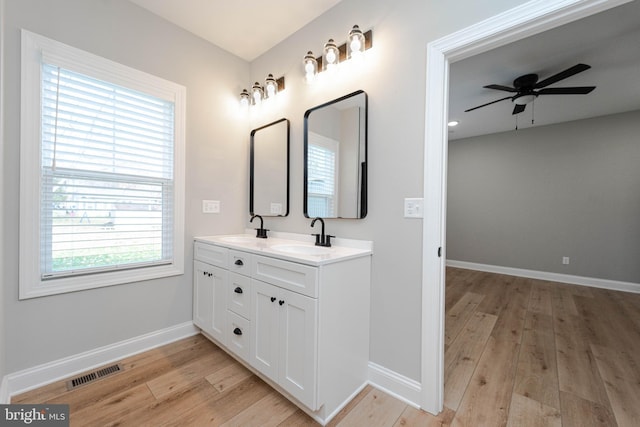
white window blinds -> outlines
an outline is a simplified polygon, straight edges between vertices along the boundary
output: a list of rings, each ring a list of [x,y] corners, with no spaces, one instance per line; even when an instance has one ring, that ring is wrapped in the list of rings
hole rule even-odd
[[[41,75],[41,144],[40,265],[42,279],[168,263],[172,261],[174,169],[174,103],[50,64],[44,63]]]
[[[336,202],[336,195],[337,154],[338,142],[310,133],[310,139],[307,151],[308,184],[307,203],[307,215],[311,217],[332,217],[336,216],[337,209]]]

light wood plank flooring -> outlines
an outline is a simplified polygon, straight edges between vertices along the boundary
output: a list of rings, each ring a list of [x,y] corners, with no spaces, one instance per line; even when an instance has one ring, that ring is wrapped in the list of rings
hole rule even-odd
[[[447,268],[445,342],[445,405],[454,412],[452,426],[608,426],[640,426],[640,295],[454,268]]]
[[[621,426],[640,426],[640,295],[596,289],[461,269],[447,268],[445,352],[445,410],[437,417],[415,409],[372,387],[367,387],[328,425],[337,426],[395,427],[400,426],[519,426]],[[312,419],[202,336],[196,336],[122,360],[125,371],[68,392],[63,381],[14,397],[11,403],[70,403],[71,426],[317,426]]]

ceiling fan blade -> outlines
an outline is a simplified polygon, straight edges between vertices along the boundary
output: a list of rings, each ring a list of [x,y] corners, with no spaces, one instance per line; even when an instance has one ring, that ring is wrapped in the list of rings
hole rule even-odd
[[[492,89],[498,90],[516,93],[518,91],[514,88],[510,87],[501,85],[491,84],[492,85],[487,85],[482,87]]]
[[[488,103],[477,106],[469,109],[465,110],[465,112],[469,112],[486,106],[499,102],[505,100],[513,98],[509,96],[507,97],[492,101]]]
[[[584,87],[570,87],[550,88],[542,89],[536,92],[541,95],[560,95],[583,94],[588,94],[596,88],[595,86],[588,86]]]
[[[514,107],[512,114],[515,115],[520,113],[524,111],[526,107],[526,104],[515,104]]]
[[[543,80],[538,82],[535,86],[535,88],[543,88],[559,81],[567,78],[591,68],[589,65],[583,64],[580,63]]]

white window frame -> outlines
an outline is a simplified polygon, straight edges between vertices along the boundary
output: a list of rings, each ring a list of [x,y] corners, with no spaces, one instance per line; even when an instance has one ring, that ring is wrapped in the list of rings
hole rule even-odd
[[[21,195],[20,200],[20,262],[19,299],[25,299],[159,278],[184,274],[184,212],[186,88],[180,85],[30,32],[22,29],[21,123],[20,174]],[[105,81],[140,91],[173,102],[175,110],[174,137],[174,190],[173,259],[171,263],[124,270],[116,270],[91,274],[43,280],[41,276],[40,257],[41,236],[40,232],[41,108],[41,62],[44,55],[55,60],[58,66]]]

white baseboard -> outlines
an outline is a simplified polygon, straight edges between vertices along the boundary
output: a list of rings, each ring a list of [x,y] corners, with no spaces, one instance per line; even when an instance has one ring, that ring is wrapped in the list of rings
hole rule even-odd
[[[419,404],[421,395],[421,384],[418,382],[372,362],[369,362],[369,383],[373,386],[410,405],[416,408],[420,408]]]
[[[625,282],[564,274],[524,269],[482,264],[463,261],[451,260],[447,260],[445,265],[453,267],[516,276],[544,280],[606,289],[620,291],[636,293],[640,293],[640,283]]]
[[[3,398],[9,400],[11,396],[31,390],[51,383],[122,359],[196,334],[200,332],[190,321],[181,324],[99,348],[61,359],[6,375],[3,380],[0,390],[0,403],[4,403]]]
[[[9,404],[11,396],[9,392],[9,383],[8,376],[3,376],[1,380],[0,381],[0,404]]]

